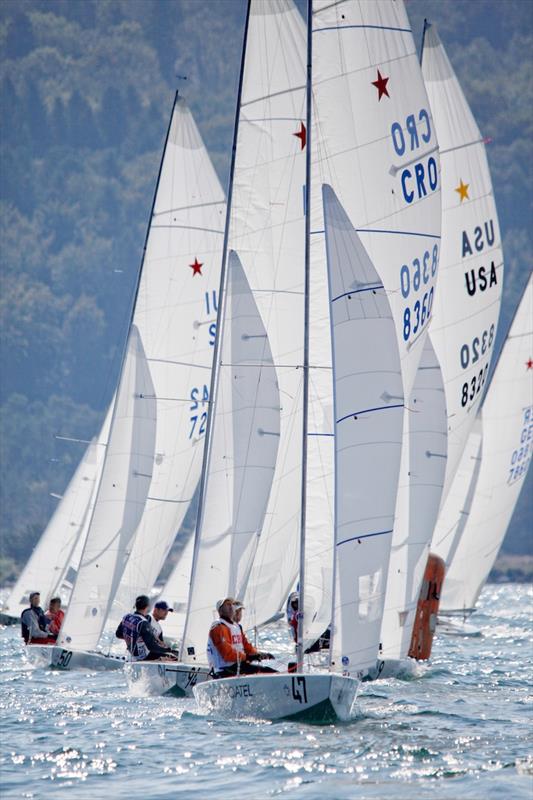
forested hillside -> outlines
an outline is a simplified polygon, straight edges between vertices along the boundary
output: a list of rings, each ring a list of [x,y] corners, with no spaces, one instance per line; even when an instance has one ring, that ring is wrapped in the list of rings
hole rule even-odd
[[[56,439],[56,433],[84,440],[95,434],[114,390],[164,136],[176,88],[188,99],[222,181],[226,184],[245,9],[245,0],[4,0],[0,6],[1,208],[1,475],[0,582],[13,574],[26,558],[55,506],[49,492],[62,492],[85,446]],[[530,2],[414,0],[406,4],[418,42],[424,16],[437,23],[484,135],[492,138],[489,153],[504,240],[506,276],[499,340],[507,327],[531,266],[531,166],[533,162],[531,54],[533,47],[533,27]],[[526,552],[528,545],[528,504],[524,492],[505,545],[508,552]]]

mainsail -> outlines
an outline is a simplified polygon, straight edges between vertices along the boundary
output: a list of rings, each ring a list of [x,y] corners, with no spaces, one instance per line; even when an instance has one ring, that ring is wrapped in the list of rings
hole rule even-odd
[[[215,401],[211,408],[211,436],[205,479],[204,507],[200,511],[194,551],[188,608],[183,637],[182,657],[204,660],[206,633],[209,629],[217,599],[244,594],[258,540],[263,524],[275,468],[280,432],[280,395],[268,337],[237,254],[231,250],[228,258],[227,277],[220,340],[220,361],[217,365],[217,381]]]
[[[531,275],[505,342],[480,412],[481,436],[481,458],[477,477],[473,475],[471,501],[466,511],[468,515],[455,552],[448,566],[440,607],[443,613],[473,609],[495,561],[526,478],[533,453],[533,278]]]
[[[503,264],[497,215],[483,139],[433,24],[426,31],[422,60],[422,69],[440,146],[443,202],[442,237],[439,289],[434,308],[434,320],[430,335],[442,372],[446,398],[448,425],[448,455],[443,500],[447,495],[475,419],[488,373],[495,340],[500,306],[503,275]]]
[[[331,188],[324,185],[323,198],[330,297],[333,355],[335,435],[335,531],[337,559],[331,665],[349,674],[375,664],[378,646],[379,624],[393,522],[402,439],[403,403],[396,400],[403,393],[399,351],[391,309],[382,283],[357,234]]]
[[[182,99],[176,99],[155,200],[134,317],[134,321],[141,333],[153,384],[157,419],[156,439],[150,490],[118,591],[116,614],[130,609],[137,594],[150,592],[192,500],[200,475],[209,401],[209,389],[215,332],[225,209],[224,194],[191,113]]]
[[[218,300],[215,288],[219,275],[225,203],[223,193],[186,103],[176,96],[155,193],[124,363],[122,370],[103,475],[73,596],[63,627],[61,641],[73,648],[95,648],[118,588],[121,608],[130,608],[137,593],[151,589],[192,498],[199,476],[209,400],[209,380],[216,329],[215,316]]]
[[[300,494],[303,319],[303,275],[305,152],[305,25],[291,0],[254,0],[251,4],[240,102],[228,244],[238,255],[268,336],[280,391],[280,408],[278,453],[267,510],[245,597],[247,625],[260,625],[276,614],[284,602],[297,573]]]
[[[143,513],[150,484],[155,442],[155,403],[153,399],[146,402],[145,397],[153,397],[153,388],[143,346],[136,327],[132,326],[129,333],[126,356],[117,392],[102,475],[75,585],[61,631],[58,643],[71,649],[93,649],[97,644],[125,565],[128,549]]]
[[[42,600],[45,605],[53,595],[58,594],[66,603],[81,557],[81,549],[86,533],[94,496],[99,482],[109,433],[111,408],[107,414],[99,435],[89,444],[81,461],[70,481],[55,511],[10,594],[5,606],[5,611],[14,616],[19,616],[28,604],[30,591],[40,591]]]
[[[323,232],[317,208],[317,187],[326,184],[331,186],[377,276],[387,300],[393,322],[401,375],[401,385],[392,393],[383,386],[379,406],[397,406],[393,413],[402,433],[404,407],[414,383],[432,313],[439,258],[441,212],[438,145],[408,19],[401,3],[330,2],[319,0],[313,3],[313,134],[312,265],[323,259]],[[384,527],[367,528],[367,533],[387,541],[375,545],[375,555],[368,555],[368,569],[360,593],[366,597],[358,613],[358,589],[352,588],[352,603],[343,602],[346,618],[341,630],[350,630],[349,613],[353,629],[346,640],[350,653],[339,652],[334,641],[341,623],[337,620],[333,634],[335,669],[343,670],[342,655],[349,659],[348,670],[353,674],[369,665],[377,654],[393,524],[390,509],[396,501],[401,446],[395,434],[389,446],[390,463],[395,465],[395,478],[388,472],[387,496],[379,499],[389,523]],[[323,309],[313,314],[326,320],[329,313],[317,272],[311,271],[311,307]],[[324,563],[332,528],[324,526],[319,533],[323,545],[313,545]],[[343,541],[337,528],[336,569],[338,590]],[[355,649],[356,627],[360,620],[365,633],[359,650]],[[332,435],[333,423],[330,407],[324,432]],[[325,366],[314,354],[311,337],[311,366]],[[363,459],[354,479],[364,474],[365,464]],[[369,553],[374,547],[371,537],[365,540]],[[365,608],[370,616],[363,623]],[[304,620],[310,617],[305,607]]]

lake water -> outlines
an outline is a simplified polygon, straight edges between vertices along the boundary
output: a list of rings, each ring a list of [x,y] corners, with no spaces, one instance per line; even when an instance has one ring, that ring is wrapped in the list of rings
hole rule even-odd
[[[0,631],[1,798],[84,798],[208,799],[227,800],[286,797],[306,800],[388,798],[455,800],[533,797],[533,764],[531,741],[531,587],[510,584],[486,586],[473,620],[484,635],[473,640],[440,636],[435,640],[432,662],[416,680],[385,680],[364,684],[357,703],[358,717],[349,724],[319,727],[297,723],[238,722],[202,717],[195,713],[195,700],[130,696],[122,673],[53,672],[28,666],[16,627]],[[288,641],[283,622],[271,627],[268,646]]]

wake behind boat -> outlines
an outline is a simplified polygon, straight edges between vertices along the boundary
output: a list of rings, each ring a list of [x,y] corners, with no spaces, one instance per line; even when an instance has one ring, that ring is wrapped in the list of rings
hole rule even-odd
[[[480,637],[483,635],[481,629],[473,625],[468,623],[463,619],[457,619],[441,616],[437,618],[437,624],[436,633],[449,636],[468,637]]]
[[[179,697],[192,696],[194,687],[208,679],[210,671],[208,667],[197,667],[173,661],[148,661],[144,662],[130,662],[124,667],[130,693],[145,696],[154,696],[169,695]]]

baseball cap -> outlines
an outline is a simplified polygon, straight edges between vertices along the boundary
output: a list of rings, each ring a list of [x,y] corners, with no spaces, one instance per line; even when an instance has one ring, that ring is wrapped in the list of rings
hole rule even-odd
[[[244,604],[240,601],[235,601],[234,603],[234,607],[236,610],[243,609],[245,608]]]
[[[167,601],[159,601],[155,604],[154,608],[156,608],[162,610],[166,610],[172,612],[173,612],[173,608],[170,607],[166,602]]]
[[[233,605],[235,601],[232,597],[227,597],[216,602],[216,610],[219,611],[222,606],[227,603],[229,603]]]

